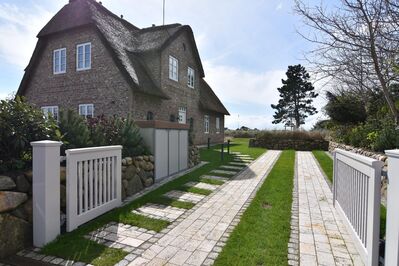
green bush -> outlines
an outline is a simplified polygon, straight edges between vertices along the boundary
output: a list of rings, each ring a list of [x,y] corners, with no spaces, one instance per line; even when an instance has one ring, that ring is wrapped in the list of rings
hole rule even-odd
[[[59,127],[63,135],[64,144],[63,146],[63,150],[76,148],[87,147],[92,146],[92,142],[89,128],[86,120],[82,117],[76,112],[72,110],[61,110],[59,117]]]
[[[256,139],[281,140],[281,139],[290,140],[325,140],[326,136],[324,132],[318,131],[306,131],[298,130],[294,131],[282,130],[272,130],[268,131],[261,131],[261,132],[257,134]]]
[[[60,140],[60,135],[56,121],[52,118],[46,119],[41,110],[34,107],[25,102],[23,98],[17,97],[14,99],[4,100],[0,101],[0,156],[1,166],[0,172],[24,168],[31,160],[32,148],[29,142],[47,139],[56,140]]]
[[[136,156],[145,154],[149,153],[147,149],[144,144],[138,128],[130,117],[126,118],[115,117],[109,117],[101,116],[96,118],[88,119],[88,124],[91,134],[92,145],[96,146],[115,145],[123,145],[123,156]]]

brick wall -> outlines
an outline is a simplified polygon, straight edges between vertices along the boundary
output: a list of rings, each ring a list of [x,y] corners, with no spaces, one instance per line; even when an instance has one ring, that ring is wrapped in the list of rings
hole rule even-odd
[[[40,107],[45,106],[57,105],[61,108],[69,108],[78,111],[78,104],[94,104],[94,115],[99,115],[104,113],[108,115],[120,115],[124,116],[131,111],[132,91],[114,63],[110,54],[103,44],[96,32],[90,28],[86,28],[75,31],[69,31],[67,35],[63,34],[55,35],[50,38],[32,76],[31,80],[25,94],[28,101]],[[92,66],[90,70],[76,71],[76,44],[91,42],[92,56]],[[66,48],[66,73],[53,75],[53,50],[61,48]]]
[[[94,116],[103,114],[126,116],[131,113],[134,119],[141,120],[146,119],[148,110],[152,112],[157,120],[169,120],[172,113],[177,119],[179,107],[187,107],[187,123],[191,117],[194,121],[195,144],[206,144],[209,136],[212,143],[222,142],[224,137],[223,131],[224,127],[224,116],[219,114],[201,110],[199,103],[199,66],[193,55],[193,51],[186,32],[181,35],[160,53],[156,52],[146,55],[145,60],[148,72],[152,77],[155,83],[159,86],[170,96],[171,100],[165,100],[132,90],[114,63],[110,53],[106,48],[95,30],[86,28],[51,36],[37,65],[25,94],[28,101],[38,106],[57,106],[61,109],[69,108],[78,111],[79,104],[94,104]],[[92,69],[83,71],[76,71],[76,44],[91,42]],[[53,75],[53,50],[66,47],[67,67],[65,74]],[[179,82],[169,79],[169,55],[173,56],[179,60]],[[187,86],[187,67],[195,69],[195,84],[194,89]],[[204,115],[210,115],[210,134],[205,134]],[[220,116],[220,133],[216,134],[216,116]]]

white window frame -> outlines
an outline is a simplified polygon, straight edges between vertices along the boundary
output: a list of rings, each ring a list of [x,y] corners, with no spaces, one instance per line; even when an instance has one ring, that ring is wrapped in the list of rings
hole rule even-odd
[[[210,122],[209,117],[209,115],[205,115],[204,118],[204,126],[205,130],[204,132],[205,134],[209,134],[209,120]]]
[[[61,74],[66,73],[67,62],[66,61],[66,48],[61,48],[53,51],[53,74]],[[62,55],[63,50],[65,53],[65,58],[64,56],[65,63],[63,64],[62,61],[63,58]],[[59,56],[59,61],[57,66],[56,61],[57,53]],[[56,67],[58,66],[59,67],[59,71],[56,71]],[[62,67],[64,65],[65,68],[63,70]]]
[[[220,132],[220,117],[216,117],[216,133],[219,134]]]
[[[78,111],[80,116],[84,116],[85,118],[89,117],[93,118],[94,116],[94,104],[79,104]],[[92,109],[92,114],[88,114],[89,107],[93,108]],[[84,108],[84,112],[82,114],[81,109],[82,108]]]
[[[78,71],[82,71],[91,69],[91,59],[92,55],[91,42],[87,42],[87,43],[78,44],[76,47],[76,70]],[[82,47],[83,51],[82,55],[83,59],[83,67],[79,68],[79,48]],[[86,65],[86,50],[85,48],[88,44],[90,53],[88,63],[88,65]]]
[[[169,79],[176,81],[178,81],[179,77],[179,64],[178,59],[170,55],[169,56]]]
[[[195,72],[193,68],[189,67],[188,66],[187,75],[187,83],[188,87],[193,88],[194,90],[195,84]]]
[[[58,106],[42,106],[41,109],[45,117],[47,118],[49,117],[49,113],[51,113],[54,119],[57,121],[59,120],[59,110]]]
[[[181,124],[186,124],[187,122],[187,108],[185,107],[179,107],[179,111],[178,122]]]

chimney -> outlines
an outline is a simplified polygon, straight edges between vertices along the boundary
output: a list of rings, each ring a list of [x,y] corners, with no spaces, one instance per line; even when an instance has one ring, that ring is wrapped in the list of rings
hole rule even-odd
[[[120,18],[123,19],[123,15],[121,13]]]
[[[155,27],[157,25],[153,24],[152,23],[152,27]]]

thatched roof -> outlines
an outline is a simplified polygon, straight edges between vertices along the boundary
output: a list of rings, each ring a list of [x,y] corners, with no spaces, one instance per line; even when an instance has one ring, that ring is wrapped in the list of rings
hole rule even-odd
[[[228,111],[222,103],[208,84],[205,80],[201,79],[200,86],[201,86],[200,95],[200,105],[203,109],[227,115],[230,115]]]
[[[173,24],[140,29],[132,24],[109,11],[101,4],[93,0],[70,0],[44,27],[37,36],[39,40],[29,64],[25,70],[25,74],[18,90],[18,94],[23,94],[35,66],[45,46],[48,36],[80,27],[95,27],[105,45],[110,51],[117,65],[133,88],[141,92],[167,99],[169,98],[166,92],[156,85],[147,71],[144,58],[148,52],[160,51],[163,49],[179,35],[184,32],[188,33],[200,70],[199,76],[202,80],[204,73],[192,30],[188,25]]]

